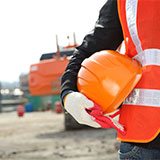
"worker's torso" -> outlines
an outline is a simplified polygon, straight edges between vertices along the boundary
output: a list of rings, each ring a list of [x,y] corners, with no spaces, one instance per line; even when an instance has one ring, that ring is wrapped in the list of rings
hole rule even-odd
[[[127,133],[124,135],[118,134],[118,138],[123,141],[138,142],[148,142],[154,139],[160,132],[160,23],[159,19],[160,15],[160,1],[156,0],[118,0],[119,14],[123,30],[126,47],[126,54],[131,57],[136,59],[142,64],[143,68],[142,78],[133,91],[128,97],[125,101],[121,110],[120,121],[126,128]]]

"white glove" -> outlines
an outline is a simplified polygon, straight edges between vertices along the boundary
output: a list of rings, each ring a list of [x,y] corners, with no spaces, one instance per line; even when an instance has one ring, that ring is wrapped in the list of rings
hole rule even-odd
[[[95,128],[99,128],[101,127],[98,123],[94,121],[94,118],[87,113],[85,109],[90,108],[94,106],[94,103],[85,96],[79,92],[73,92],[68,94],[67,94],[64,100],[64,106],[68,113],[70,113],[78,123],[87,125]]]

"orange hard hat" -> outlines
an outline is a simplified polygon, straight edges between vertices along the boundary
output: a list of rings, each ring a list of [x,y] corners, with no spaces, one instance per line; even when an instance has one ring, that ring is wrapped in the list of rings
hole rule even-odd
[[[116,51],[110,50],[105,50],[103,51],[97,52],[82,62],[81,67],[78,74],[77,84],[78,90],[92,100],[98,105],[100,106],[104,114],[105,113],[109,113],[115,111],[125,99],[129,94],[138,82],[140,79],[142,75],[142,71],[141,66],[137,61],[132,59],[125,55],[123,55]]]

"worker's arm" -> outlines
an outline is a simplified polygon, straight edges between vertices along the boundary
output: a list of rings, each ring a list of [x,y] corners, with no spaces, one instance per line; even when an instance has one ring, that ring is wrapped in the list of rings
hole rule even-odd
[[[92,117],[87,111],[88,110],[95,106],[95,104],[84,95],[77,90],[77,75],[80,68],[83,60],[96,52],[103,50],[116,50],[123,40],[123,36],[121,27],[118,15],[117,6],[117,1],[115,0],[108,0],[106,4],[104,5],[100,11],[99,17],[92,32],[84,37],[84,39],[81,45],[77,47],[72,58],[69,63],[62,77],[61,84],[61,95],[62,103],[64,103],[64,107],[66,111],[72,115],[79,123],[88,125],[97,128],[101,127],[101,125],[94,120],[96,119]]]
[[[69,63],[62,77],[61,82],[61,95],[62,101],[66,94],[73,91],[77,91],[77,75],[80,68],[83,60],[88,57],[92,54],[98,51],[111,49],[112,50],[116,50],[123,40],[123,35],[121,26],[118,15],[117,6],[117,1],[115,0],[108,0],[102,8],[101,8],[98,19],[92,32],[85,36],[83,41],[81,45],[77,47],[72,58]]]

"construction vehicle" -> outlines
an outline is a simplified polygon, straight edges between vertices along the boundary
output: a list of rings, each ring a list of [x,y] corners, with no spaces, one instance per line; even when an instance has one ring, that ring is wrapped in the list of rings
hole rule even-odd
[[[73,53],[75,48],[77,45],[75,39],[75,34],[74,36],[74,45],[69,45],[60,49],[57,36],[56,37],[57,52],[53,53],[50,53],[42,54],[38,63],[33,64],[30,66],[29,79],[29,90],[31,95],[34,96],[43,96],[50,95],[55,96],[60,95],[60,80],[63,73],[69,61],[69,60]],[[66,113],[64,112],[66,111],[63,112],[65,116],[64,121],[65,129],[67,130],[84,128],[85,126],[78,123],[72,118],[70,114]],[[59,100],[60,102],[60,97]]]

